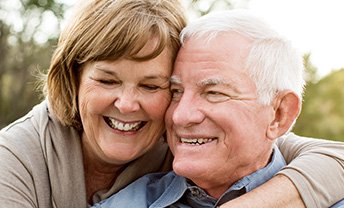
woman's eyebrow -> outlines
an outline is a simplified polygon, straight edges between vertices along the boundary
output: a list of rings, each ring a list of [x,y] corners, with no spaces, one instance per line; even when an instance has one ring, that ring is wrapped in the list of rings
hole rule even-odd
[[[103,67],[95,65],[95,67],[94,68],[99,71],[103,72],[107,74],[116,76],[118,74],[113,70],[108,69],[105,67]]]
[[[165,80],[169,80],[171,78],[169,76],[159,75],[148,75],[143,77],[145,78],[143,79],[150,80],[161,79]]]

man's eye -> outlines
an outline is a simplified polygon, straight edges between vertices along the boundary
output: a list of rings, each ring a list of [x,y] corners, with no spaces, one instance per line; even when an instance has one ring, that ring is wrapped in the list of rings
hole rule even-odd
[[[216,91],[207,91],[206,93],[209,95],[225,95],[223,93]]]
[[[175,101],[179,101],[181,99],[183,92],[181,89],[173,89],[173,88],[170,90],[172,95],[172,99]]]
[[[223,102],[228,100],[231,99],[228,95],[221,92],[215,91],[207,91],[205,94],[206,99],[210,102]]]

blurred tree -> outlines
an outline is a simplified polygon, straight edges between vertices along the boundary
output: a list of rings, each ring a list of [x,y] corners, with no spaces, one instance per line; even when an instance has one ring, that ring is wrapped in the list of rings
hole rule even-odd
[[[303,135],[334,140],[344,141],[344,110],[343,106],[344,100],[344,91],[341,89],[344,85],[344,69],[341,69],[330,74],[319,81],[318,83],[309,85],[306,90],[302,112],[293,130],[295,133]]]
[[[181,0],[188,12],[189,18],[194,18],[202,16],[212,11],[215,11],[233,9],[238,7],[242,7],[245,8],[250,0],[232,1],[234,0]]]
[[[210,11],[219,10],[229,9],[233,9],[233,7],[232,0],[192,0],[188,2],[188,8],[187,6],[188,11],[192,10],[193,11],[198,15],[196,16],[202,16],[210,12]]]
[[[311,54],[304,54],[305,80],[308,82],[305,90],[304,100],[301,113],[293,130],[295,133],[306,136],[335,140],[344,141],[344,109],[342,105],[344,101],[344,92],[341,88],[344,84],[344,69],[336,71],[319,80],[317,73],[317,69],[311,62]]]
[[[52,0],[22,0],[18,1],[14,0],[0,1],[0,89],[0,128],[6,125],[27,112],[36,104],[40,101],[41,93],[34,89],[36,80],[34,73],[40,70],[44,70],[48,68],[50,57],[53,51],[53,45],[55,45],[59,26],[63,16],[65,6]],[[48,33],[44,32],[47,26],[45,21],[49,14],[56,20],[55,31]]]
[[[18,4],[16,11],[20,18],[18,18],[17,24],[20,25],[20,30],[15,32],[17,32],[16,37],[20,39],[25,41],[29,41],[33,39],[39,43],[44,43],[50,38],[54,38],[56,39],[59,33],[60,27],[61,22],[64,16],[64,12],[68,6],[55,0],[21,0],[17,0]],[[47,31],[48,26],[50,31]]]
[[[9,51],[9,46],[7,41],[7,37],[8,37],[10,33],[8,25],[6,25],[0,18],[0,85],[1,87],[2,80],[1,78],[5,71],[6,67],[8,51]]]
[[[315,84],[319,79],[317,73],[317,68],[312,64],[311,59],[311,54],[309,53],[305,53],[303,57],[305,70],[305,77],[304,77],[307,84]]]

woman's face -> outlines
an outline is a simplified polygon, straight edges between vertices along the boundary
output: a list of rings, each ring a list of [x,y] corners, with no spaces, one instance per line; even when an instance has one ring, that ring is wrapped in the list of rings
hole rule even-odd
[[[114,61],[99,61],[86,64],[83,68],[80,77],[80,84],[78,94],[78,104],[84,131],[82,137],[84,150],[88,155],[103,163],[121,165],[129,162],[141,156],[151,148],[161,136],[164,130],[164,115],[170,101],[169,83],[169,79],[172,69],[172,61],[170,51],[166,49],[158,56],[154,59],[142,62],[138,62],[126,59],[122,59]],[[149,50],[149,46],[142,49]]]

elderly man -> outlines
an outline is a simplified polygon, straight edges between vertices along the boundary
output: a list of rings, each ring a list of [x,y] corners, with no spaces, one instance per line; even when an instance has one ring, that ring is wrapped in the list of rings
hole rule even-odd
[[[296,138],[296,135],[288,133],[300,112],[304,82],[302,76],[303,70],[302,57],[293,50],[290,44],[256,18],[241,12],[227,12],[205,16],[184,29],[181,36],[183,44],[175,63],[175,67],[171,80],[172,102],[166,114],[166,122],[168,143],[174,155],[173,172],[149,175],[138,180],[108,201],[97,206],[102,207],[215,207],[244,194],[264,183],[285,166],[285,162],[278,148],[274,144],[277,138],[282,137]],[[120,200],[124,195],[131,196],[130,200]]]

